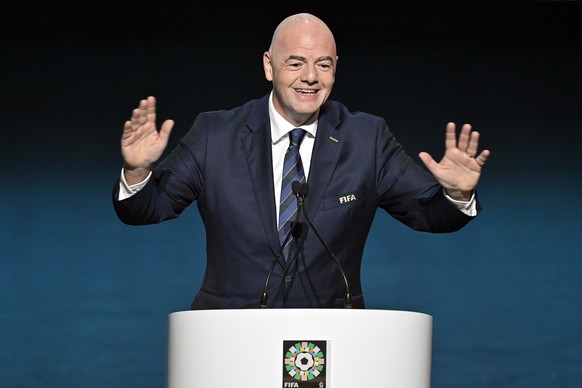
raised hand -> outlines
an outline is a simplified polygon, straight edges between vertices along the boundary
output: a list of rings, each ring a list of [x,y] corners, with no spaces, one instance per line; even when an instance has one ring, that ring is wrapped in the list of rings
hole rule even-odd
[[[162,125],[158,133],[156,125],[156,99],[152,95],[139,101],[139,106],[132,111],[131,118],[124,123],[123,131],[121,139],[121,150],[124,163],[124,172],[127,183],[131,185],[142,181],[146,178],[151,169],[151,167],[160,157],[166,148],[171,131],[174,125],[174,120],[165,120]]]
[[[451,122],[446,125],[445,153],[441,161],[437,163],[430,154],[423,152],[419,153],[419,157],[428,169],[445,189],[448,195],[457,200],[469,200],[474,191],[480,178],[482,168],[490,154],[490,150],[484,150],[477,155],[480,133],[472,130],[471,124],[464,124],[461,129],[458,140],[456,136],[456,124]]]

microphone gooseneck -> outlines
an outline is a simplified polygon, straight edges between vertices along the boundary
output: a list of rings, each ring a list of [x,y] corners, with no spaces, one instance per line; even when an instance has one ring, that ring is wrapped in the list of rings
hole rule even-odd
[[[302,210],[306,220],[311,229],[313,230],[319,240],[325,248],[332,258],[336,266],[341,273],[344,283],[345,287],[344,308],[352,308],[352,296],[350,290],[349,283],[342,267],[335,255],[313,224],[306,211],[303,206],[299,206]],[[300,183],[295,180],[292,184],[293,188],[293,192],[297,194],[298,202],[302,205],[308,193],[309,189],[309,185],[306,183]]]
[[[268,305],[268,286],[275,267],[283,253],[284,247],[292,236],[296,235],[296,230],[299,224],[300,215],[302,212],[309,226],[314,232],[321,243],[332,258],[334,263],[341,273],[345,285],[344,308],[352,308],[352,297],[348,280],[342,267],[335,255],[313,224],[306,211],[303,205],[309,190],[309,185],[306,183],[301,183],[298,181],[292,181],[292,193],[296,196],[298,209],[295,220],[289,233],[285,239],[280,250],[275,257],[272,263],[266,278],[263,292],[260,299],[259,308],[266,308]],[[295,259],[297,252],[296,253],[291,261]],[[302,246],[303,241],[302,239],[301,244]]]
[[[272,263],[265,281],[264,289],[262,294],[261,297],[259,307],[262,308],[266,308],[268,305],[268,287],[270,280],[271,276],[278,261],[282,253],[282,249],[276,256]]]
[[[332,258],[336,266],[341,273],[344,283],[345,287],[344,306],[346,308],[352,308],[352,296],[350,290],[349,283],[342,267],[335,255],[313,224],[306,211],[303,206],[303,213],[308,224],[314,232],[321,243]],[[309,187],[307,183],[302,183],[298,189],[298,196],[305,198],[309,190]]]
[[[268,305],[268,288],[274,269],[283,253],[285,247],[289,241],[291,237],[296,235],[296,231],[299,224],[299,219],[301,211],[299,209],[296,214],[295,222],[293,223],[289,232],[281,245],[281,248],[273,260],[266,278],[265,281],[263,292],[260,299],[259,308],[266,308]],[[298,181],[292,181],[292,190],[295,195],[297,195],[295,190],[297,187]],[[298,199],[298,209],[302,207],[303,201],[299,203]]]

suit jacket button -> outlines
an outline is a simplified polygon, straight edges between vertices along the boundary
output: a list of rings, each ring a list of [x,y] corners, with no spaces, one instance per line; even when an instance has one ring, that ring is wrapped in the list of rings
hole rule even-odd
[[[286,283],[290,283],[292,279],[291,275],[287,274],[286,276],[285,274],[284,281]]]

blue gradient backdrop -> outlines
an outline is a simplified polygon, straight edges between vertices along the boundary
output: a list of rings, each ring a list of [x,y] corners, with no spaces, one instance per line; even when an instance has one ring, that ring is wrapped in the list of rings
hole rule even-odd
[[[434,316],[432,387],[579,387],[582,382],[582,298],[581,209],[582,71],[580,2],[478,2],[469,7],[453,2],[430,6],[364,5],[342,10],[333,3],[299,3],[276,10],[247,4],[227,13],[216,7],[106,5],[89,1],[83,6],[61,8],[50,2],[33,9],[23,4],[10,4],[2,22],[0,69],[1,180],[0,205],[0,387],[161,387],[165,384],[167,314],[186,309],[199,286],[204,268],[204,231],[194,206],[179,219],[155,226],[133,227],[120,224],[112,210],[110,191],[121,166],[119,139],[122,125],[139,99],[153,93],[159,99],[159,117],[177,120],[170,147],[187,131],[198,111],[229,108],[270,91],[262,75],[261,56],[279,19],[292,12],[307,10],[322,16],[336,33],[340,60],[333,98],[343,101],[353,110],[364,110],[385,117],[395,134],[414,157],[423,149],[441,157],[446,121],[471,122],[482,134],[482,145],[493,150],[479,187],[484,209],[479,218],[458,233],[438,236],[410,231],[382,212],[376,218],[365,253],[363,280],[369,308],[420,311]]]

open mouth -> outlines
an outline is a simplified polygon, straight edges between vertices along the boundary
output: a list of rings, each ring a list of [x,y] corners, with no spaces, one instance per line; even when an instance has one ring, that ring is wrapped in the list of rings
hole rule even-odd
[[[299,89],[295,89],[296,92],[301,94],[308,95],[312,95],[317,94],[318,91],[316,90],[311,90]]]

